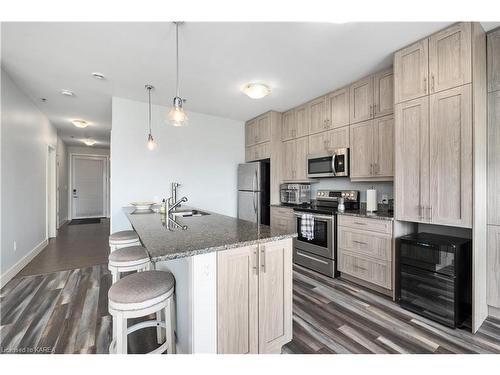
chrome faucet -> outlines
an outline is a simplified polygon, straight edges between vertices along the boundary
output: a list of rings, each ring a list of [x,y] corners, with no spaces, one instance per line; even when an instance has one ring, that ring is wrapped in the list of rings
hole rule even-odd
[[[188,201],[187,197],[183,197],[178,201],[174,201],[171,196],[167,201],[167,215],[177,207],[181,205],[181,203],[186,202]]]
[[[171,198],[174,203],[177,202],[177,189],[180,185],[180,184],[176,182],[172,182],[171,185]]]

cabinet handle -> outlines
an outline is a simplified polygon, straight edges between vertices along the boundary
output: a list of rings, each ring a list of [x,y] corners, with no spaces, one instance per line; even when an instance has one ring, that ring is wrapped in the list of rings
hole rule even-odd
[[[433,215],[433,207],[431,206],[428,207],[429,211],[429,220],[432,221]]]
[[[326,119],[326,128],[328,129],[330,126],[330,120],[328,119]]]
[[[356,222],[355,220],[354,224],[361,225],[368,225],[366,223],[360,222]]]
[[[373,175],[373,163],[370,163],[370,175]]]
[[[254,270],[256,275],[258,274],[258,257],[257,246],[254,251],[255,260],[254,264],[253,269]]]
[[[419,217],[419,220],[423,220],[423,207],[422,205],[418,205],[418,209],[419,215],[418,213]]]
[[[370,105],[370,118],[373,117],[373,105]]]
[[[357,240],[353,240],[354,243],[362,244],[363,245],[367,245],[367,243],[365,242],[359,241]]]
[[[363,270],[364,271],[368,270],[367,269],[363,267],[355,265],[354,264],[354,268]]]
[[[431,83],[432,88],[432,92],[435,92],[435,87],[434,82],[435,84],[434,75],[432,75],[431,77],[432,81],[432,85]]]
[[[428,78],[424,77],[424,94],[427,94],[427,79]]]
[[[264,274],[266,272],[265,255],[265,246],[263,245],[261,245],[261,259],[262,257],[261,264],[261,269]]]

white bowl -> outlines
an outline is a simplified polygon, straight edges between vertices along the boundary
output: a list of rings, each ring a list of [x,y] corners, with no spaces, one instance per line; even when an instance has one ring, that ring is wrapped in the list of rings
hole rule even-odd
[[[133,206],[138,210],[150,210],[152,206],[156,204],[156,202],[146,201],[142,201],[138,202],[131,202],[130,204]]]

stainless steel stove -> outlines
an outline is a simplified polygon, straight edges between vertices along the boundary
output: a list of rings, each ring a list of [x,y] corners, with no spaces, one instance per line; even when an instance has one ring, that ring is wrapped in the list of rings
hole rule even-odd
[[[296,225],[298,236],[295,242],[294,251],[294,261],[295,263],[331,277],[337,276],[336,257],[337,246],[336,242],[337,222],[336,217],[337,209],[340,199],[343,197],[346,210],[352,210],[359,209],[359,191],[348,191],[318,190],[316,194],[316,200],[309,205],[294,208],[296,220]],[[303,236],[301,232],[302,218],[304,213],[309,213],[313,215],[314,225],[314,234],[313,239],[308,239]]]

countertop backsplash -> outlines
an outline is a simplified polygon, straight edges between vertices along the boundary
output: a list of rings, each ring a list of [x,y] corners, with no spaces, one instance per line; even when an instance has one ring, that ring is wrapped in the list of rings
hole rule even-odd
[[[393,199],[393,181],[379,182],[351,182],[349,178],[345,177],[329,178],[318,179],[319,183],[315,183],[311,185],[311,197],[314,199],[316,192],[321,189],[342,190],[360,190],[360,202],[366,202],[366,190],[373,188],[377,190],[377,202],[382,203],[383,195],[387,195],[387,199]]]

